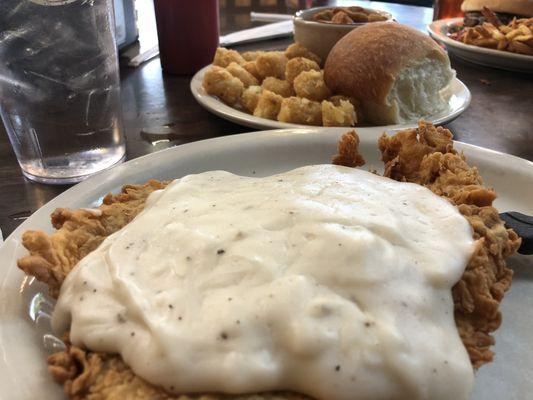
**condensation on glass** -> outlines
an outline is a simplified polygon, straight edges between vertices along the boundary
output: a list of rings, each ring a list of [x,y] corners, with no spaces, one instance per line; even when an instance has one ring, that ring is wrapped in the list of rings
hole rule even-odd
[[[80,181],[89,175],[111,166],[121,161],[125,155],[120,98],[120,85],[115,37],[112,0],[1,0],[0,5],[0,98],[0,113],[13,148],[25,177],[45,183],[70,183]]]

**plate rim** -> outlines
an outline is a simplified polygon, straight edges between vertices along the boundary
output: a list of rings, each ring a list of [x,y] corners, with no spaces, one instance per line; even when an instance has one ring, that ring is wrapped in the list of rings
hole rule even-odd
[[[189,88],[195,100],[206,110],[228,121],[244,126],[263,130],[278,129],[305,128],[321,128],[316,126],[287,123],[257,117],[227,105],[212,96],[207,94],[203,88],[201,83],[206,70],[213,65],[209,64],[198,71],[194,74],[190,81]],[[456,77],[454,77],[451,83],[459,89],[452,94],[464,96],[465,100],[457,109],[441,117],[432,120],[435,125],[441,125],[452,121],[457,118],[469,108],[472,99],[472,95],[466,84]],[[406,129],[417,126],[417,121],[410,122],[412,123],[363,127],[358,128]],[[216,102],[216,107],[211,105],[212,102]],[[343,127],[348,129],[356,127]]]
[[[93,183],[99,181],[108,188],[133,182],[124,182],[130,178],[119,172],[134,167],[141,168],[148,166],[154,174],[153,178],[157,178],[158,163],[150,165],[151,161],[158,158],[162,153],[170,154],[184,152],[201,154],[201,151],[210,148],[224,152],[226,148],[233,148],[240,143],[248,144],[269,142],[275,143],[278,138],[285,138],[289,141],[297,140],[304,145],[305,138],[311,141],[318,141],[334,145],[347,128],[316,128],[298,129],[265,130],[258,132],[250,132],[201,140],[168,148],[136,158],[92,176],[86,180],[68,189],[45,204],[34,213],[8,236],[5,243],[0,246],[0,255],[14,255],[14,248],[21,245],[18,240],[24,230],[29,229],[36,218],[42,218],[41,214],[36,216],[37,212],[46,212],[45,208],[50,208],[60,206],[68,206],[68,198],[75,192],[80,192],[76,197],[82,196],[86,189],[94,186]],[[533,162],[516,156],[474,145],[455,141],[456,150],[465,152],[468,157],[483,156],[491,165],[504,164],[511,170],[526,170],[528,178],[533,179]],[[13,274],[18,272],[10,259],[8,266],[0,270],[0,298],[3,298],[2,291],[6,292],[18,291],[18,287],[12,287]],[[358,132],[362,143],[366,142],[375,144],[377,151],[377,139],[385,129],[379,128],[359,128]],[[17,375],[14,369],[8,370],[7,358],[1,357],[0,362],[0,372],[6,372],[4,379]],[[10,312],[8,304],[0,301],[0,318]],[[0,354],[4,353],[1,340],[5,334],[0,324]],[[53,382],[47,375],[46,382]],[[87,203],[94,200],[87,198]],[[180,177],[177,172],[176,178]],[[114,181],[118,178],[119,182]],[[43,369],[45,365],[43,360]]]
[[[466,44],[455,40],[442,33],[441,28],[444,27],[448,27],[464,19],[460,17],[458,18],[449,18],[432,21],[427,27],[428,32],[432,38],[445,45],[448,46],[475,53],[488,55],[497,58],[509,60],[517,60],[532,63],[531,67],[533,70],[533,56],[526,55],[487,48]]]
[[[86,186],[90,186],[99,181],[106,182],[110,176],[137,164],[146,162],[164,153],[180,152],[199,147],[209,146],[213,144],[223,143],[223,145],[230,146],[234,145],[238,142],[249,140],[273,140],[277,137],[290,137],[308,135],[339,135],[338,137],[351,128],[335,127],[308,127],[304,128],[296,128],[274,129],[247,132],[210,138],[182,144],[163,149],[131,159],[99,172],[74,185],[50,200],[36,210],[8,236],[4,239],[4,243],[0,244],[0,254],[8,241],[14,239],[14,235],[24,228],[36,213],[43,208],[59,201]],[[498,158],[509,160],[510,165],[533,169],[533,162],[517,156],[477,145],[454,140],[454,148],[467,154],[467,158],[470,152],[489,155]],[[385,127],[364,127],[355,129],[362,142],[371,139],[377,140],[382,133],[390,133],[409,128],[397,128],[389,129]],[[0,288],[2,285],[2,279],[3,271],[0,269]]]

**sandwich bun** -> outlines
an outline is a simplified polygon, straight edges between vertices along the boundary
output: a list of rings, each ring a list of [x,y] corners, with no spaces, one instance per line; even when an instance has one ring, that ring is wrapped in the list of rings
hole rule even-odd
[[[494,12],[510,14],[526,17],[533,17],[533,0],[464,0],[461,6],[461,10],[465,12],[470,12],[481,11],[483,7],[487,7]]]
[[[395,22],[376,22],[355,29],[338,41],[331,51],[325,63],[324,76],[326,84],[333,92],[354,98],[362,109],[365,122],[383,125],[412,122],[443,110],[447,107],[449,87],[455,75],[446,52],[439,47],[430,37],[417,30]]]

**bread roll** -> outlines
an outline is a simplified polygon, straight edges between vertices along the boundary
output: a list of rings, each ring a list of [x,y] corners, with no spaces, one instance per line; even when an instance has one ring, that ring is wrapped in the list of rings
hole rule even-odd
[[[464,0],[461,6],[461,10],[465,12],[476,11],[481,11],[484,6],[495,12],[512,14],[520,16],[529,17],[533,16],[533,0]]]
[[[365,122],[380,125],[415,122],[420,118],[427,117],[446,108],[449,95],[449,87],[455,75],[446,52],[425,34],[407,26],[392,22],[375,22],[355,29],[338,41],[327,58],[324,71],[326,85],[335,93],[355,98],[363,109]]]

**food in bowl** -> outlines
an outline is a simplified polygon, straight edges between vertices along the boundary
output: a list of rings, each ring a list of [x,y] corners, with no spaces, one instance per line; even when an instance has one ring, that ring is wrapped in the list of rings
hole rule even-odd
[[[465,16],[464,25],[455,27],[449,34],[451,38],[460,42],[471,45],[533,56],[533,17],[533,5],[530,6],[529,18],[518,18],[514,16],[510,20],[507,13],[503,17],[484,6],[481,12],[482,17],[474,19],[472,16]],[[507,23],[502,22],[501,18],[508,21]]]
[[[450,61],[446,52],[428,36],[413,28],[397,23],[377,22],[360,27],[345,36],[333,47],[326,61],[324,69],[324,79],[327,86],[333,93],[354,98],[358,106],[358,114],[362,114],[367,122],[377,125],[395,124],[418,120],[446,109],[450,93],[450,86],[455,76],[455,71],[451,69]]]
[[[392,21],[392,14],[382,11],[363,7],[361,12],[359,7],[317,7],[309,9],[298,11],[293,19],[294,29],[294,37],[295,41],[301,44],[325,60],[332,48],[338,40],[351,31],[366,24],[375,22],[377,20]],[[329,16],[331,16],[331,20],[327,21]],[[355,12],[350,12],[351,8]],[[317,15],[319,19],[314,19]]]
[[[335,96],[325,84],[323,73],[320,67],[322,60],[303,46],[295,42],[284,51],[247,52],[242,55],[235,51],[222,48],[217,49],[212,66],[204,73],[203,86],[207,93],[216,97],[228,105],[261,118],[296,124],[319,126],[354,126],[357,122],[357,115],[354,101],[348,97]]]
[[[326,8],[312,15],[312,19],[317,22],[330,23],[346,24],[363,23],[385,21],[388,19],[386,15],[373,10],[366,9],[362,7],[354,6],[348,7],[338,7]]]
[[[365,399],[398,398],[467,399],[472,386],[473,370],[492,359],[492,333],[502,321],[498,306],[511,281],[512,273],[505,265],[505,258],[516,250],[521,240],[504,226],[492,204],[496,193],[484,186],[476,169],[454,150],[450,131],[421,122],[418,129],[404,130],[391,137],[384,134],[378,144],[385,166],[384,178],[352,167],[364,165],[354,130],[342,136],[333,165],[309,166],[267,178],[246,178],[219,171],[188,176],[175,181],[124,186],[121,194],[106,196],[98,210],[57,209],[51,217],[57,232],[51,235],[33,231],[23,234],[23,243],[31,254],[19,260],[18,267],[48,284],[53,295],[59,297],[54,316],[54,326],[71,332],[67,348],[48,359],[50,370],[71,398],[98,398],[177,399],[207,397],[245,399]]]

